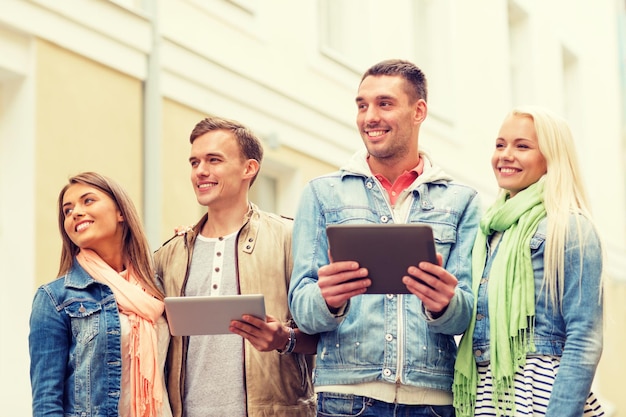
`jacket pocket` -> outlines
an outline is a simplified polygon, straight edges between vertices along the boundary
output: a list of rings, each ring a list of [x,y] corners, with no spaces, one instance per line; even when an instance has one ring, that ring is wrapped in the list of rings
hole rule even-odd
[[[424,223],[431,226],[437,252],[442,254],[444,261],[447,259],[453,246],[458,241],[457,232],[455,227],[449,224],[441,222],[435,222],[425,221]]]
[[[76,301],[76,302],[69,304],[65,309],[66,314],[70,317],[72,334],[78,344],[88,344],[97,335],[99,327],[102,308],[101,304],[93,301]]]

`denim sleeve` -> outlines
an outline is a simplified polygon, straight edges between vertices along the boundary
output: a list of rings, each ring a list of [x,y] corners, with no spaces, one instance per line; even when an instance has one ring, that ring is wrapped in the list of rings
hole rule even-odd
[[[321,205],[310,184],[303,191],[294,223],[292,242],[294,264],[288,293],[290,310],[299,329],[308,334],[314,334],[335,330],[342,319],[335,316],[329,310],[317,284],[318,278],[317,272],[320,267],[329,263],[328,246],[325,227],[326,223],[322,213]]]
[[[600,241],[591,224],[583,216],[578,216],[581,223],[581,232],[577,230],[574,214],[570,222],[570,233],[567,239],[565,250],[565,270],[562,306],[562,312],[565,325],[566,339],[564,349],[556,379],[554,383],[546,416],[554,416],[563,417],[574,416],[578,417],[582,415],[584,404],[590,391],[597,365],[601,356],[603,345],[603,311],[601,275],[602,271],[602,253]],[[578,236],[582,236],[583,247],[579,243]]]
[[[72,337],[69,323],[66,317],[57,311],[50,294],[42,287],[37,290],[34,297],[30,319],[29,345],[30,361],[30,376],[31,380],[33,417],[50,416],[64,417],[64,385],[69,352],[69,344]]]
[[[459,218],[457,226],[457,235],[455,244],[451,248],[448,259],[444,259],[444,266],[446,270],[457,278],[458,282],[454,295],[444,314],[439,318],[429,321],[430,328],[435,332],[450,335],[458,335],[464,332],[467,328],[473,313],[474,296],[472,290],[471,254],[479,224],[481,213],[479,201],[475,192],[467,203],[464,211]]]

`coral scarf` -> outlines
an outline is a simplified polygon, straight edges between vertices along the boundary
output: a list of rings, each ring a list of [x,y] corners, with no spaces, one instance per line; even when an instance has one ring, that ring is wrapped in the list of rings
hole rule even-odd
[[[135,271],[129,266],[127,270],[120,273],[116,272],[93,251],[88,249],[82,249],[76,257],[80,265],[97,281],[105,284],[111,288],[115,296],[120,312],[127,316],[130,324],[130,373],[131,385],[130,389],[132,409],[130,414],[134,417],[150,417],[157,416],[160,411],[164,394],[163,390],[161,372],[158,368],[158,358],[157,335],[154,325],[164,310],[164,303],[146,293],[137,279]]]
[[[456,363],[453,388],[455,408],[458,416],[473,416],[477,384],[477,370],[472,349],[478,289],[485,265],[487,240],[493,232],[504,232],[489,274],[488,297],[490,328],[490,366],[493,377],[493,399],[497,415],[506,414],[507,407],[515,415],[513,384],[516,371],[525,365],[526,354],[534,349],[532,336],[534,331],[535,299],[534,275],[530,250],[530,241],[539,223],[546,215],[543,199],[544,181],[540,180],[511,198],[505,193],[489,208],[481,220],[472,254],[472,273],[475,298],[473,319],[460,344]]]

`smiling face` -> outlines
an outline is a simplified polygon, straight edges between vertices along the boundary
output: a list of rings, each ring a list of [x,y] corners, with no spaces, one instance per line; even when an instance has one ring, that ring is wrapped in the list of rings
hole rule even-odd
[[[509,191],[511,197],[538,181],[547,171],[547,163],[540,151],[536,132],[533,121],[529,116],[510,115],[504,121],[499,132],[491,162],[498,186]]]
[[[80,183],[76,183],[69,186],[63,195],[62,204],[64,219],[63,227],[65,232],[72,242],[79,248],[93,250],[104,258],[113,253],[121,253],[123,234],[123,216],[113,200],[105,193],[95,187]]]
[[[358,109],[356,123],[371,160],[386,164],[401,160],[406,157],[417,158],[418,134],[420,125],[426,116],[426,103],[421,98],[412,104],[406,89],[406,81],[402,76],[381,76],[367,76],[360,84],[356,101]]]
[[[197,137],[192,143],[189,161],[191,166],[191,181],[199,204],[215,209],[220,208],[228,209],[242,202],[246,202],[250,182],[258,170],[258,161],[244,159],[238,144],[232,132],[224,130],[214,130]]]

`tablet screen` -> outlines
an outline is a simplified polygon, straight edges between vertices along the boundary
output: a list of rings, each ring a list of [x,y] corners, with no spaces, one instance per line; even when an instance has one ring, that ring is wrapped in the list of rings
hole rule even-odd
[[[361,267],[367,267],[372,284],[368,289],[367,293],[381,294],[397,294],[410,293],[402,281],[402,277],[407,275],[408,266],[417,266],[422,260],[437,264],[432,228],[428,225],[422,224],[338,224],[327,226],[327,234],[331,256],[334,261],[352,260],[358,262]]]
[[[260,294],[247,294],[243,295],[165,297],[165,310],[170,332],[174,336],[204,335],[213,334],[231,334],[228,329],[231,320],[241,320],[242,315],[247,314],[265,319],[264,297]]]

